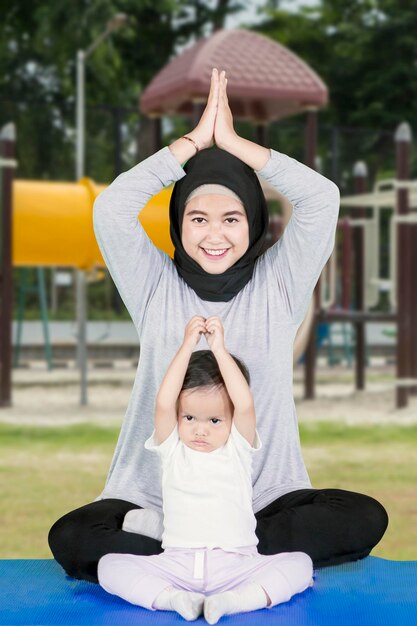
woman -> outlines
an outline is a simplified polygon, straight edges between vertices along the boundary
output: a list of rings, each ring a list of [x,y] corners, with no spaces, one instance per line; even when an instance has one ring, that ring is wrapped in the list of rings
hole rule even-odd
[[[296,551],[306,552],[318,567],[365,557],[384,534],[388,518],[383,506],[368,496],[335,489],[313,490],[301,454],[292,387],[292,352],[294,336],[306,312],[315,285],[333,247],[339,207],[339,191],[334,184],[294,159],[239,137],[234,130],[232,114],[228,104],[226,74],[213,69],[208,103],[196,128],[120,176],[97,198],[94,208],[94,228],[105,261],[137,329],[140,341],[140,356],[135,383],[104,491],[98,500],[64,516],[53,525],[48,538],[55,558],[71,576],[97,582],[97,563],[107,553],[154,554],[161,552],[161,543],[154,527],[155,512],[161,510],[160,474],[157,462],[142,446],[151,433],[155,398],[164,374],[182,340],[180,330],[193,315],[221,317],[228,340],[227,349],[247,364],[251,374],[258,429],[264,445],[253,466],[253,506],[257,521],[258,550],[262,554]],[[175,247],[174,261],[154,247],[142,228],[136,216],[154,194],[175,181],[170,207],[171,236]],[[268,225],[267,205],[254,169],[292,202],[295,211],[281,239],[260,256]],[[123,529],[124,518],[129,511],[140,508],[134,533]]]

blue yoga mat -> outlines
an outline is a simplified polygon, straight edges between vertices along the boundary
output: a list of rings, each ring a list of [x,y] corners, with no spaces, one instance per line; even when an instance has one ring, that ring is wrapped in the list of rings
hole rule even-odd
[[[369,557],[361,561],[317,570],[315,574],[315,585],[302,594],[296,596],[289,602],[272,608],[249,613],[223,617],[218,624],[228,626],[393,626],[417,626],[417,561],[391,561],[373,557]],[[110,626],[167,625],[188,623],[177,614],[172,612],[152,612],[132,605],[114,596],[108,594],[97,585],[69,578],[53,560],[0,560],[0,625],[53,626],[59,625],[78,626],[91,625]],[[202,617],[193,623],[200,625],[206,623]]]

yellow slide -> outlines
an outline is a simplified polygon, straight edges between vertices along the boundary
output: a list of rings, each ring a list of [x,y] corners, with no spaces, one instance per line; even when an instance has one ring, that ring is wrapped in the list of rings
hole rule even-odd
[[[92,222],[92,206],[95,198],[106,186],[94,183],[91,179],[83,178],[78,183],[23,180],[14,180],[13,189],[13,266],[70,266],[85,270],[105,264],[98,247],[94,234]],[[153,197],[140,214],[140,220],[148,235],[156,246],[172,256],[174,251],[169,232],[169,200],[172,189],[168,187]]]

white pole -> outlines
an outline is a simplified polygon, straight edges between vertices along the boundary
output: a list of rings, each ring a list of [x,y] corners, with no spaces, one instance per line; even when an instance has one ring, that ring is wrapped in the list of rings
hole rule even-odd
[[[88,403],[87,354],[86,330],[87,316],[87,294],[85,272],[76,268],[75,276],[76,282],[76,313],[78,333],[77,334],[77,363],[80,373],[80,405],[84,406]],[[76,181],[80,180],[84,176],[85,160],[85,60],[86,56],[84,50],[77,50],[77,57],[76,122]]]
[[[127,14],[117,13],[108,23],[105,31],[85,50],[78,50],[76,60],[76,180],[79,181],[85,174],[85,60],[106,37],[120,28],[128,19]],[[80,405],[86,405],[88,401],[87,394],[87,296],[86,272],[76,269],[76,301],[78,336],[77,341],[77,362],[80,372]]]
[[[85,54],[84,50],[77,50],[77,72],[76,105],[76,179],[77,181],[84,176],[85,158],[85,75]]]

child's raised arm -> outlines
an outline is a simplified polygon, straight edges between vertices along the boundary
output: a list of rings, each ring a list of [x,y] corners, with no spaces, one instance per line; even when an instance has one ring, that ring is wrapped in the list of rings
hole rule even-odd
[[[183,342],[177,353],[168,368],[157,395],[155,407],[154,424],[156,438],[159,445],[167,439],[174,429],[177,421],[177,402],[188,366],[190,357],[202,334],[206,331],[204,318],[199,316],[194,316],[188,323],[185,329]]]
[[[206,320],[205,324],[207,332],[206,336],[208,344],[216,359],[230,398],[234,406],[233,420],[236,427],[240,434],[253,446],[256,434],[256,417],[253,398],[249,385],[235,361],[226,349],[224,343],[224,333],[222,323],[218,317],[211,317]]]

